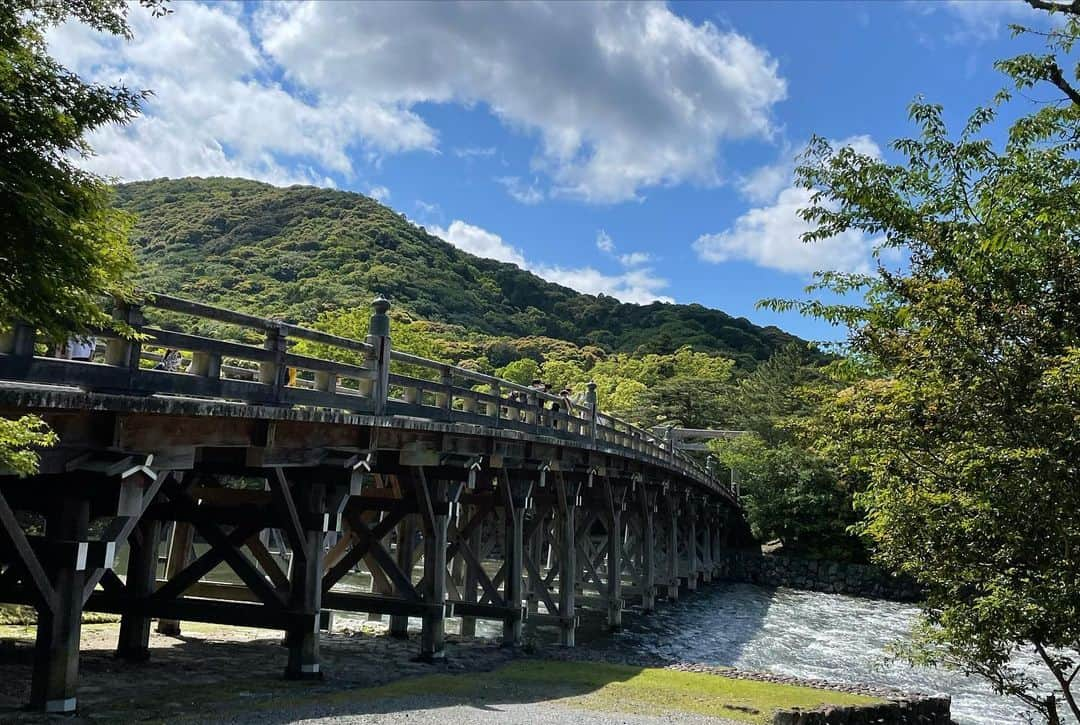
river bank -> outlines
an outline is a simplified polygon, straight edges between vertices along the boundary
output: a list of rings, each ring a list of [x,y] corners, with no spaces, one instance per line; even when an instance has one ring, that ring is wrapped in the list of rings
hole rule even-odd
[[[909,578],[892,575],[877,566],[779,555],[753,550],[734,550],[725,552],[718,558],[719,580],[736,583],[744,583],[767,587],[788,587],[796,589],[902,602],[914,602],[920,600],[920,591],[915,582]]]
[[[324,637],[323,656],[327,678],[317,683],[288,682],[280,678],[286,656],[275,635],[262,630],[187,624],[181,638],[152,635],[150,662],[132,665],[112,658],[117,624],[84,625],[79,716],[87,722],[176,721],[207,722],[287,722],[299,719],[332,722],[395,722],[407,716],[410,722],[474,722],[496,711],[505,715],[498,722],[631,722],[643,725],[675,721],[720,724],[769,722],[776,708],[863,705],[882,702],[874,693],[807,688],[792,680],[782,683],[767,677],[735,677],[687,666],[649,667],[648,663],[598,662],[588,647],[579,654],[564,650],[513,651],[481,638],[449,637],[446,661],[434,665],[412,662],[417,643],[383,636],[378,625],[366,626],[364,632],[337,631]],[[19,709],[27,700],[33,633],[30,627],[0,626],[0,721],[37,722],[42,717]]]

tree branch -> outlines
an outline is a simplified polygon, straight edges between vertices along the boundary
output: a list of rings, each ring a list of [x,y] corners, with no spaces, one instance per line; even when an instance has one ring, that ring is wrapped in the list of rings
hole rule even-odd
[[[1056,2],[1053,0],[1026,0],[1029,6],[1035,9],[1053,12],[1062,12],[1075,15],[1080,15],[1080,0],[1074,0],[1071,2]]]
[[[1034,640],[1033,643],[1037,652],[1053,675],[1061,688],[1065,700],[1074,716],[1080,719],[1080,705],[1072,694],[1070,686],[1070,681],[1066,680],[1058,665],[1045,649],[1042,643],[1038,640]]]
[[[1048,65],[1049,80],[1064,93],[1071,100],[1074,105],[1080,106],[1080,93],[1065,79],[1061,70],[1056,62],[1050,61]]]

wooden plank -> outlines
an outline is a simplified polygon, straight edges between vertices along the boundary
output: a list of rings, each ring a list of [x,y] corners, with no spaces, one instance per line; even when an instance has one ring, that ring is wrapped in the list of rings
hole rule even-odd
[[[136,504],[138,510],[135,516],[127,516],[119,530],[111,533],[111,538],[117,549],[125,544],[139,522],[143,519],[147,510],[168,478],[172,475],[172,471],[160,471],[141,494],[141,501]],[[108,562],[107,566],[96,570],[89,573],[85,582],[84,597],[84,603],[96,587],[106,570],[111,568],[113,562]]]
[[[502,621],[513,621],[520,622],[522,618],[522,609],[520,605],[516,607],[506,604],[495,605],[483,603],[462,601],[454,601],[453,606],[453,612],[455,616],[472,617],[479,619]]]
[[[284,630],[289,623],[289,614],[283,610],[268,607],[261,603],[253,603],[184,597],[180,599],[162,600],[147,599],[128,602],[107,595],[103,592],[95,592],[87,603],[86,610],[121,614],[131,612],[154,618],[201,622],[244,627]],[[320,627],[325,629],[328,621],[328,615],[324,613],[320,617]]]
[[[278,326],[278,323],[253,315],[234,311],[161,293],[151,293],[143,307],[161,309],[240,326],[263,330]]]
[[[445,611],[446,603],[428,602],[417,599],[404,599],[394,596],[366,593],[342,592],[330,592],[323,595],[323,608],[355,612],[362,612],[407,617],[421,617],[435,611]]]
[[[139,330],[153,338],[143,344],[156,344],[161,347],[202,352],[223,357],[230,357],[252,362],[270,362],[274,360],[274,352],[261,347],[226,341],[151,327],[144,327]]]

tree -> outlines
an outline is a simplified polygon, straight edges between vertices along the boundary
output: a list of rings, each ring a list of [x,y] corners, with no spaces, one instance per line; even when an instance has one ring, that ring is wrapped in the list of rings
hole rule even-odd
[[[1021,89],[1047,80],[1065,96],[1010,125],[1007,141],[997,146],[989,139],[997,107],[977,108],[957,138],[949,134],[940,107],[918,101],[910,110],[921,136],[892,144],[904,163],[891,164],[814,140],[798,173],[802,184],[817,191],[804,216],[812,225],[808,243],[853,230],[880,240],[880,246],[900,250],[908,262],[900,269],[879,268],[873,275],[822,274],[816,287],[864,295],[864,304],[782,303],[848,326],[850,368],[863,374],[826,404],[818,430],[820,449],[842,464],[844,475],[866,485],[856,499],[866,517],[861,529],[873,540],[880,562],[914,577],[925,590],[924,621],[907,656],[919,661],[949,665],[985,677],[999,692],[1015,695],[1055,724],[1062,705],[1080,718],[1076,689],[1080,658],[1080,368],[1080,104],[1056,54],[1069,52],[1079,33],[1080,4],[1030,3],[1066,13],[1066,21],[1047,33],[1048,55],[1016,57],[998,64]],[[1055,684],[1050,692],[1011,664],[1021,649],[1040,659]]]
[[[127,238],[131,217],[112,208],[110,191],[102,179],[77,167],[76,160],[92,153],[84,137],[102,125],[130,122],[147,93],[86,83],[48,55],[44,37],[45,30],[67,20],[77,20],[99,31],[128,38],[127,3],[122,0],[87,0],[63,2],[52,0],[17,0],[0,6],[0,225],[5,242],[0,249],[0,319],[23,319],[57,340],[91,325],[109,325],[109,317],[99,300],[105,294],[131,294],[129,277],[135,266]],[[143,2],[162,13],[160,2]]]
[[[788,345],[740,381],[732,396],[731,427],[748,432],[733,439],[713,441],[710,446],[721,462],[739,474],[744,508],[754,536],[762,540],[780,539],[786,553],[838,560],[865,560],[865,550],[848,529],[857,522],[851,488],[840,481],[832,461],[820,455],[805,432],[812,430],[820,401],[836,390],[820,369],[805,362],[806,351]]]
[[[643,372],[647,388],[642,397],[643,409],[638,416],[648,424],[667,423],[689,428],[707,428],[721,424],[729,417],[732,374],[735,363],[731,359],[696,351],[686,345],[671,355],[646,355],[643,359]]]
[[[523,385],[530,385],[534,380],[538,379],[540,372],[540,366],[536,361],[529,358],[523,358],[510,363],[497,371],[497,375],[502,378]]]
[[[44,31],[71,18],[100,31],[126,37],[131,33],[126,21],[128,5],[122,0],[17,0],[0,4],[0,235],[0,325],[23,320],[58,342],[73,333],[112,323],[99,298],[108,294],[127,296],[132,293],[128,277],[135,267],[127,238],[130,216],[111,208],[111,195],[103,180],[77,167],[74,159],[91,153],[84,136],[101,125],[131,121],[146,93],[85,83],[47,54]],[[41,421],[33,416],[4,422],[0,434],[0,467],[26,474],[34,468],[31,441],[50,442]],[[159,1],[144,0],[157,13],[165,12]]]

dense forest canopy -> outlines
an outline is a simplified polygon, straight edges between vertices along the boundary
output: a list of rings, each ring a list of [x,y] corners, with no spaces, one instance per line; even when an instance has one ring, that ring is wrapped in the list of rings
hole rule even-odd
[[[701,305],[627,304],[608,296],[588,295],[548,282],[513,265],[472,256],[431,235],[401,215],[371,199],[355,193],[309,187],[280,188],[250,180],[189,178],[132,183],[117,187],[117,206],[137,216],[133,240],[139,262],[139,284],[149,290],[166,292],[298,322],[314,322],[321,314],[366,306],[375,293],[384,294],[417,318],[458,325],[477,332],[508,337],[545,336],[619,352],[670,353],[685,345],[729,357],[748,370],[780,348],[798,339],[774,327],[762,327]]]

